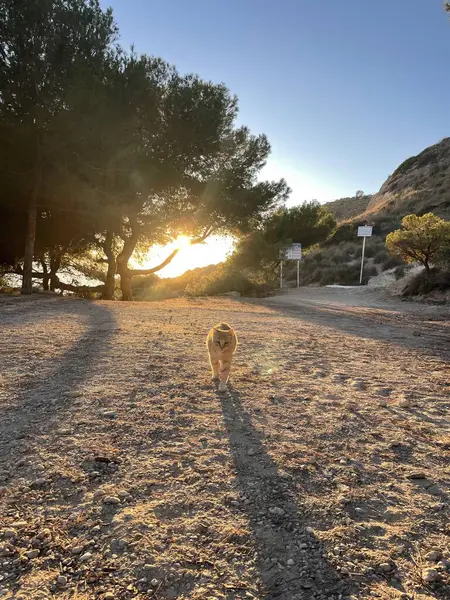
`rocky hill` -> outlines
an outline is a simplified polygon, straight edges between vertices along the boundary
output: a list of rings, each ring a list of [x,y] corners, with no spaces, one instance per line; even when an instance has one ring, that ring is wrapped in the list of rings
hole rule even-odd
[[[403,216],[410,213],[424,214],[426,212],[433,212],[438,215],[450,219],[450,138],[445,138],[438,143],[428,148],[416,156],[410,157],[400,165],[381,187],[378,193],[372,197],[364,214],[368,215],[384,212],[393,213]]]
[[[372,197],[371,195],[366,195],[362,196],[358,196],[343,198],[330,202],[323,204],[335,217],[338,223],[355,217],[366,211]]]

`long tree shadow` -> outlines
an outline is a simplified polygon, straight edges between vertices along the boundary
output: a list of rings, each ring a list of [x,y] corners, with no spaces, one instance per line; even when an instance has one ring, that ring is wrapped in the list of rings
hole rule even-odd
[[[450,360],[450,337],[448,328],[443,326],[440,321],[431,322],[424,317],[408,315],[389,310],[379,310],[369,307],[360,307],[329,305],[315,305],[308,303],[301,305],[273,300],[262,302],[246,300],[248,302],[257,303],[299,320],[309,323],[314,323],[335,329],[351,335],[355,335],[361,338],[386,342],[422,352],[446,360]]]
[[[260,573],[266,600],[305,600],[313,597],[329,597],[334,594],[345,594],[353,585],[349,579],[342,579],[324,555],[324,550],[321,543],[307,525],[290,485],[289,478],[280,473],[275,462],[269,455],[264,445],[263,436],[254,426],[250,416],[243,406],[240,394],[234,390],[228,394],[219,395],[236,473],[236,484],[243,501],[242,505],[247,513],[256,543]]]
[[[117,328],[115,317],[106,306],[90,303],[86,301],[75,301],[69,305],[71,313],[86,316],[86,328],[81,336],[61,357],[57,358],[55,366],[29,387],[19,390],[10,407],[1,409],[0,426],[0,456],[4,458],[13,453],[17,445],[23,446],[27,438],[32,439],[38,433],[45,433],[73,403],[77,388],[89,378],[91,371],[98,360],[107,351],[114,332]],[[67,301],[63,301],[51,315],[60,316],[68,307]],[[49,346],[53,343],[49,335]],[[24,333],[24,345],[27,340]]]

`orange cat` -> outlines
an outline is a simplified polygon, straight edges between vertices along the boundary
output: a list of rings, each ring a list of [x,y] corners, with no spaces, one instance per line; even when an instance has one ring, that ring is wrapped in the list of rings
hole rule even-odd
[[[238,343],[237,337],[231,326],[226,323],[221,323],[214,326],[209,332],[206,339],[206,345],[208,350],[210,363],[212,371],[212,381],[219,381],[219,392],[225,392],[230,372],[232,358]]]

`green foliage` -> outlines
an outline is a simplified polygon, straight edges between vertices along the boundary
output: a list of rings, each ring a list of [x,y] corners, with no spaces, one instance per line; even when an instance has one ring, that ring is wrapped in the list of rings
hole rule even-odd
[[[445,258],[450,246],[450,222],[440,218],[431,213],[427,213],[422,216],[418,216],[413,214],[405,216],[402,220],[402,229],[393,232],[388,235],[386,239],[386,245],[389,252],[392,256],[400,258],[408,263],[419,262],[429,271],[430,267],[430,263],[437,264]]]
[[[262,226],[253,230],[249,235],[239,241],[231,260],[236,269],[250,269],[255,275],[262,276],[267,280],[273,273],[279,263],[281,253],[292,242],[302,243],[303,251],[317,243],[326,239],[335,226],[335,220],[332,214],[317,202],[312,201],[293,208],[280,210],[267,217]]]
[[[410,281],[406,284],[402,291],[402,295],[405,297],[410,297],[420,295],[427,295],[433,292],[445,292],[450,289],[450,272],[446,271],[442,271],[435,269],[431,269],[430,272],[423,271],[419,273]]]

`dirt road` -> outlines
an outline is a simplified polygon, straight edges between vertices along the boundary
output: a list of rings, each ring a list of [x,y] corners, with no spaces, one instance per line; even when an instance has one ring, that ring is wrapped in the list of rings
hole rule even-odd
[[[0,598],[204,599],[323,600],[382,598],[449,599],[450,573],[450,344],[444,312],[423,315],[393,307],[341,306],[276,298],[259,303],[219,299],[146,303],[107,303],[40,297],[31,299],[0,298]],[[226,319],[236,327],[240,339],[230,391],[220,396],[210,383],[203,341],[209,326]]]

